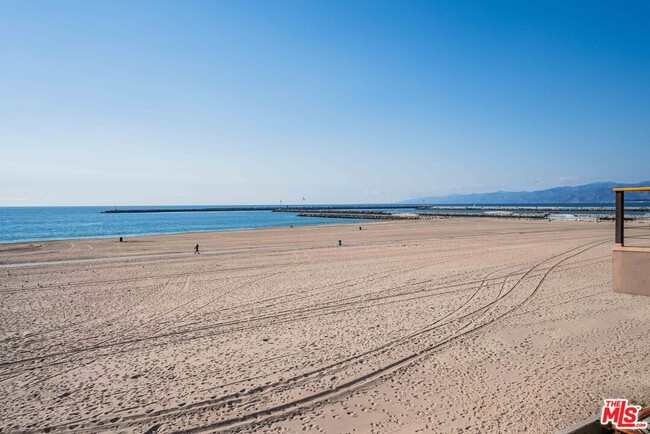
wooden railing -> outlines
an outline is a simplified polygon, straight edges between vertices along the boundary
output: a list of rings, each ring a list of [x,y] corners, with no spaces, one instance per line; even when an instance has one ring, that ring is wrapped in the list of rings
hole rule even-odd
[[[625,226],[624,228],[625,205],[625,197],[624,199],[625,192],[650,192],[650,186],[646,187],[632,187],[612,188],[616,195],[616,201],[615,214],[616,218],[615,229],[615,243],[624,246],[624,234]]]

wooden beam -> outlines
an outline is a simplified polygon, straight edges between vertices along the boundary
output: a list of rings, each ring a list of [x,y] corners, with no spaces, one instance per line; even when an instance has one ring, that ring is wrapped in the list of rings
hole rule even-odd
[[[615,239],[615,243],[624,246],[624,191],[616,191],[616,208]]]
[[[627,187],[613,188],[612,190],[616,192],[635,191],[650,191],[650,186],[645,186],[647,187]]]

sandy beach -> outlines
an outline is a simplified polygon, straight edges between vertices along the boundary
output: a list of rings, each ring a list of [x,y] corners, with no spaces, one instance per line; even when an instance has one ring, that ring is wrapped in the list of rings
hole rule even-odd
[[[114,239],[73,240],[0,245],[0,432],[212,432],[216,431],[313,432],[554,432],[599,412],[603,398],[625,398],[648,402],[650,395],[650,298],[612,293],[611,259],[613,223],[441,219],[428,221],[393,221],[350,224],[126,238],[123,244]],[[200,243],[201,255],[193,254],[194,244]]]

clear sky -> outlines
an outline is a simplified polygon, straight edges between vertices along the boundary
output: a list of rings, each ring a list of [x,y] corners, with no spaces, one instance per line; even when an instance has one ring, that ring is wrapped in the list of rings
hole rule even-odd
[[[315,1],[20,1],[0,1],[0,205],[255,204],[300,203],[382,202],[453,193],[530,189],[604,181],[641,181],[650,179],[650,1],[633,1]]]

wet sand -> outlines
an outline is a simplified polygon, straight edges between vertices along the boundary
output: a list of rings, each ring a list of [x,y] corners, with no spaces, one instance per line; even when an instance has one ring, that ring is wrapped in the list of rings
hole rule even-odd
[[[603,398],[621,397],[647,402],[650,395],[650,298],[610,293],[613,224],[451,219],[447,220],[387,222],[353,224],[127,238],[123,244],[114,239],[61,241],[0,245],[0,432],[211,432],[215,431],[402,432],[554,432],[598,412]],[[202,255],[191,253],[196,242],[200,244]]]

